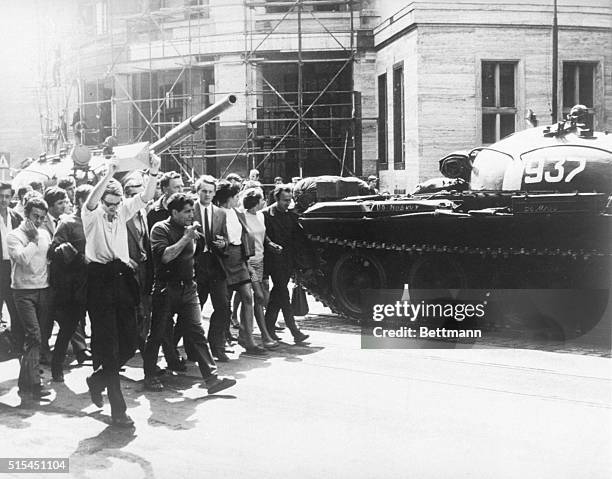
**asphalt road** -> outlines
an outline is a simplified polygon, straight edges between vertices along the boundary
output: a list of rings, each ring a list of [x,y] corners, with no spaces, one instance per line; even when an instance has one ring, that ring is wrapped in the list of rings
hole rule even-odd
[[[264,359],[244,356],[237,345],[229,363],[220,365],[221,373],[239,379],[236,387],[208,397],[195,364],[185,373],[163,376],[164,393],[144,392],[140,356],[131,360],[122,380],[130,414],[136,422],[135,430],[118,430],[109,426],[109,406],[99,410],[90,403],[84,379],[91,368],[71,366],[64,385],[50,384],[55,392],[50,401],[22,408],[16,392],[17,361],[0,362],[0,457],[70,457],[70,477],[81,478],[423,478],[612,478],[612,363],[607,356],[490,345],[482,349],[361,349],[359,328],[334,318],[315,306],[315,313],[301,322],[312,337],[308,345],[295,346],[288,342]],[[50,477],[36,473],[24,477]],[[23,478],[23,474],[1,476]]]

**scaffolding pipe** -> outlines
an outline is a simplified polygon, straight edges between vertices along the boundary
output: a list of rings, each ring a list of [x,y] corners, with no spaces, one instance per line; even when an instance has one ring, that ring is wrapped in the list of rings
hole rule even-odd
[[[299,0],[298,5],[297,22],[298,20],[298,99],[298,166],[299,176],[303,178],[304,156],[302,137],[302,128],[304,112],[303,111],[303,80],[302,35],[302,4],[303,0]]]

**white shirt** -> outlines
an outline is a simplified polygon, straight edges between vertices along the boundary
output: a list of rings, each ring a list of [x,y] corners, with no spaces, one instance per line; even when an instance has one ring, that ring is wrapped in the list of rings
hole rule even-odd
[[[86,205],[82,210],[83,227],[86,239],[86,258],[91,262],[96,262],[105,264],[117,259],[129,265],[128,233],[126,223],[136,214],[138,210],[146,206],[140,194],[128,199],[124,199],[112,221],[109,221],[104,209],[99,205],[93,210],[89,210]]]
[[[258,211],[255,215],[247,212],[245,214],[247,226],[254,240],[255,251],[253,257],[249,258],[255,261],[259,261],[263,260],[264,250],[264,242],[266,230],[264,217],[262,211]]]
[[[9,260],[9,255],[7,243],[7,234],[11,231],[12,227],[9,210],[7,208],[6,218],[6,222],[0,214],[0,236],[2,247],[2,260]]]
[[[201,222],[203,231],[205,234],[206,230],[205,211],[206,210],[207,211],[209,232],[210,231],[212,236],[211,222],[212,218],[212,203],[205,207],[200,203]],[[208,252],[208,248],[205,241],[205,245],[204,252]],[[213,238],[213,242],[214,240],[216,238]]]
[[[228,239],[230,244],[235,245],[241,245],[242,226],[237,216],[236,211],[232,208],[226,209],[226,220],[228,235]]]
[[[11,287],[15,289],[40,289],[49,287],[48,276],[48,266],[47,253],[51,243],[51,238],[47,230],[43,228],[38,228],[38,242],[30,242],[22,228],[23,222],[22,225],[9,233],[7,239],[8,246],[11,263]]]
[[[47,213],[47,222],[49,226],[50,232],[50,234],[53,238],[53,234],[54,235],[60,220],[59,216],[58,218],[53,217],[50,213]]]

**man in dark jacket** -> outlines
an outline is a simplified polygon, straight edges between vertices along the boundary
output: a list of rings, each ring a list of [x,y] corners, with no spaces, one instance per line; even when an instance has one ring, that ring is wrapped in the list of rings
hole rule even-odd
[[[200,223],[198,229],[201,236],[200,241],[200,246],[195,259],[195,272],[200,303],[203,307],[210,295],[213,308],[208,334],[211,350],[218,361],[227,362],[229,359],[224,351],[226,330],[229,328],[230,314],[229,298],[226,277],[227,278],[222,259],[223,251],[227,244],[227,234],[226,215],[224,210],[211,203],[216,191],[216,180],[208,175],[204,175],[195,183],[199,198],[194,207],[194,220]]]
[[[11,184],[6,182],[0,182],[0,254],[1,258],[0,263],[0,315],[5,301],[10,318],[12,336],[16,346],[20,348],[23,341],[23,333],[20,328],[20,324],[17,318],[17,314],[11,290],[11,265],[6,241],[8,233],[12,230],[18,227],[22,220],[21,216],[10,208],[9,205],[13,195]],[[1,318],[1,323],[6,324],[5,318]]]
[[[301,332],[295,322],[289,296],[288,283],[294,270],[296,251],[304,241],[303,234],[296,214],[289,210],[292,199],[292,192],[290,188],[280,186],[275,191],[275,197],[276,203],[263,212],[266,229],[266,234],[270,240],[280,246],[280,251],[274,252],[266,252],[264,257],[265,269],[271,276],[273,284],[267,309],[265,315],[266,326],[273,338],[279,340],[274,334],[278,313],[282,310],[285,323],[292,334],[296,343],[304,341],[310,336]]]
[[[76,212],[62,218],[55,231],[49,252],[51,285],[53,289],[55,314],[54,315],[59,324],[60,329],[55,344],[51,364],[51,369],[53,381],[60,382],[64,381],[63,366],[68,343],[77,329],[78,325],[84,323],[87,306],[87,269],[85,259],[85,237],[81,215],[82,208],[93,187],[89,185],[80,185],[75,192]],[[80,364],[85,358],[82,351],[74,351]]]
[[[181,192],[183,188],[183,182],[180,174],[174,171],[171,171],[164,174],[159,181],[161,187],[162,195],[152,206],[147,215],[147,220],[149,232],[157,222],[162,221],[170,217],[170,213],[167,208],[167,204],[170,197],[175,193]]]

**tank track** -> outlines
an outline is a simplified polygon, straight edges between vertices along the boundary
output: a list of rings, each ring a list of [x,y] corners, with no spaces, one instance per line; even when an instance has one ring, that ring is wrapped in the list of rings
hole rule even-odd
[[[577,250],[510,248],[479,248],[464,246],[451,246],[439,244],[435,245],[421,244],[402,244],[379,241],[350,240],[326,236],[307,234],[308,240],[317,245],[336,246],[348,251],[357,249],[361,250],[378,252],[385,251],[392,251],[419,255],[433,253],[460,255],[474,255],[483,258],[500,258],[509,260],[519,257],[553,257],[569,259],[580,261],[586,261],[592,258],[611,258],[612,254],[593,250]],[[339,316],[359,323],[359,318],[350,315],[337,305],[333,294],[327,295],[321,292],[318,283],[301,271],[297,271],[296,276],[297,282],[314,298]],[[331,277],[327,281],[331,282]]]
[[[550,249],[546,248],[542,249],[510,248],[480,248],[438,245],[431,245],[401,244],[376,241],[369,241],[349,240],[316,235],[306,235],[314,243],[343,246],[354,249],[358,248],[374,250],[382,250],[412,253],[445,253],[479,255],[483,257],[490,257],[495,258],[500,257],[509,258],[513,256],[553,256],[577,259],[588,259],[592,257],[610,257],[612,254],[591,250],[572,250]]]

